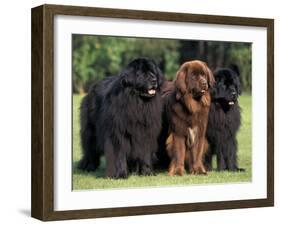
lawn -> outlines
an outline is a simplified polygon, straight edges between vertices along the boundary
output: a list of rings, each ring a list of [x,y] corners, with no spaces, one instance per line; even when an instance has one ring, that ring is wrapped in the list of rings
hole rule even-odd
[[[105,162],[102,158],[102,163],[99,169],[95,172],[85,172],[77,169],[77,164],[81,157],[82,151],[80,145],[80,141],[79,132],[80,128],[79,121],[79,107],[82,96],[78,95],[74,95],[73,98],[73,190],[94,189],[123,188],[134,187],[140,187],[173,186],[178,186],[196,184],[225,183],[235,183],[251,181],[251,149],[252,145],[251,140],[251,111],[252,107],[250,94],[241,96],[239,100],[242,111],[242,123],[238,135],[238,144],[239,148],[238,153],[239,163],[239,167],[246,169],[246,172],[215,172],[217,171],[209,172],[207,176],[201,175],[194,175],[176,176],[172,177],[168,176],[166,171],[157,172],[155,176],[142,176],[132,175],[127,179],[120,179],[116,180],[105,178]]]

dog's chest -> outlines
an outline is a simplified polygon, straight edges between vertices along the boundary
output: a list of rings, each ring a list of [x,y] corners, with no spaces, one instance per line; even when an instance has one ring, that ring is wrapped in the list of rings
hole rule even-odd
[[[192,147],[197,141],[198,140],[199,130],[198,126],[193,126],[195,127],[188,127],[187,129],[186,144],[188,147]]]
[[[203,130],[207,123],[208,114],[208,110],[203,107],[201,107],[200,111],[194,112],[190,112],[185,106],[180,104],[181,103],[178,103],[173,106],[172,124],[173,130],[179,134],[188,138],[187,143],[189,146],[195,142],[198,133]]]
[[[226,111],[218,104],[216,104],[211,115],[213,117],[212,121],[214,122],[216,127],[220,128],[222,127],[226,128],[230,128],[233,123],[238,123],[236,122],[240,121],[239,112],[236,112],[234,108],[235,106],[232,108]]]

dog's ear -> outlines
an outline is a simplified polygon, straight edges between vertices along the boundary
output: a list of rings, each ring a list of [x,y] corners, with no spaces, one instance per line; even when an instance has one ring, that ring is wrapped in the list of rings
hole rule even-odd
[[[187,73],[187,68],[181,68],[177,73],[175,82],[176,92],[176,98],[178,101],[181,97],[182,96],[187,92],[187,83],[186,79]]]
[[[233,64],[232,63],[229,67],[230,69],[236,73],[238,77],[237,78],[238,81],[236,82],[237,84],[237,91],[240,96],[242,93],[240,81],[240,70],[238,66],[239,65]]]
[[[238,66],[239,65],[233,64],[232,64],[228,67],[232,70],[240,77],[240,70]]]
[[[161,96],[164,97],[165,97],[172,93],[175,89],[175,81],[173,81],[165,80],[162,85],[161,88]]]
[[[158,86],[160,90],[162,86],[165,81],[165,79],[163,73],[160,68],[159,65],[155,60],[151,59],[147,59],[147,60],[152,67],[153,69],[153,73],[157,76]]]
[[[152,61],[154,62],[155,72],[156,70],[158,80],[159,88],[163,87],[162,86],[165,81],[164,75],[163,74],[161,70],[158,66],[156,62]]]
[[[123,87],[134,86],[135,84],[135,76],[131,76],[135,74],[131,74],[134,73],[132,70],[126,69],[120,74],[121,80],[121,84]]]
[[[204,63],[206,73],[209,87],[213,87],[215,83],[214,75],[213,74],[209,67],[208,67],[206,63]]]
[[[239,84],[237,88],[238,92],[239,95],[243,94],[242,93],[240,82],[239,80]]]
[[[240,96],[242,93],[240,81],[240,70],[238,66],[239,65],[233,64],[232,63],[229,67],[230,69],[236,73],[238,77],[237,78],[238,82],[237,80],[237,91]]]

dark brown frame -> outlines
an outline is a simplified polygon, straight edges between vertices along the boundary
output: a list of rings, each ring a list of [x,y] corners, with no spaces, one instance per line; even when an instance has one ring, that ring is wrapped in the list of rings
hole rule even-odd
[[[43,5],[32,9],[32,189],[31,212],[32,217],[45,221],[54,220],[92,218],[166,213],[193,211],[212,210],[242,208],[274,206],[274,19],[268,19],[203,15],[130,10],[68,6],[52,5]],[[267,198],[263,199],[228,201],[197,203],[185,203],[166,205],[111,208],[84,210],[58,211],[54,211],[54,184],[53,180],[54,176],[53,147],[53,128],[54,118],[53,113],[54,109],[53,100],[54,91],[53,84],[53,57],[54,15],[90,16],[101,17],[149,20],[188,22],[213,24],[234,25],[263,27],[267,28]]]

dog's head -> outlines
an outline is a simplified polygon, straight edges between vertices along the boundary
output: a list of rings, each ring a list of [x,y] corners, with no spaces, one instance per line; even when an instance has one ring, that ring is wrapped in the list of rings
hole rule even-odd
[[[187,93],[188,93],[192,94],[193,98],[197,99],[203,96],[209,89],[209,88],[213,86],[215,82],[213,75],[211,71],[208,67],[206,63],[203,62],[198,60],[193,60],[195,61],[190,61],[185,63],[182,65],[177,73],[175,84],[176,88],[176,98],[179,99]]]
[[[141,97],[150,98],[156,95],[160,90],[160,88],[163,82],[164,77],[161,71],[157,65],[153,60],[146,58],[137,58],[128,64],[128,65],[123,71],[121,74],[121,81],[123,86],[126,87],[130,87],[138,93]]]
[[[217,69],[214,73],[216,84],[213,88],[211,94],[212,94],[212,98],[213,100],[221,103],[222,104],[230,107],[236,103],[239,95],[241,94],[241,89],[240,82],[239,78],[240,74],[238,66],[234,65],[232,65],[228,68],[223,68]]]

